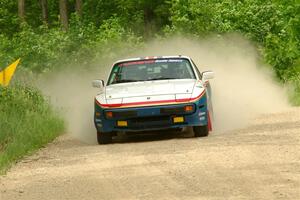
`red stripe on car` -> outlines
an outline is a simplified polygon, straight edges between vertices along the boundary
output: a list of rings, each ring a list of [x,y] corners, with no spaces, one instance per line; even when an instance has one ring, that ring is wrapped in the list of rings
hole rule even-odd
[[[123,68],[123,66],[138,65],[146,64],[150,64],[155,62],[155,60],[144,60],[140,61],[135,61],[122,63],[118,66],[122,66]]]
[[[207,114],[208,120],[208,127],[209,131],[212,131],[212,125],[210,115],[208,110]]]

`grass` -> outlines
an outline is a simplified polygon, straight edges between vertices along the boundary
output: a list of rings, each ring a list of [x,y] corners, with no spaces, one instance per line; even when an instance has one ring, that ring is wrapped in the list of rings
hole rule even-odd
[[[294,73],[290,76],[289,83],[291,85],[290,96],[290,101],[292,104],[292,105],[296,106],[300,106],[300,71]]]
[[[291,96],[290,100],[292,104],[292,105],[296,106],[300,106],[300,89],[297,89]]]
[[[49,103],[42,95],[39,91],[33,88],[25,86],[15,86],[7,88],[0,87],[0,174],[5,173],[8,168],[16,161],[42,147],[54,139],[64,131],[64,123],[62,119],[51,107]]]

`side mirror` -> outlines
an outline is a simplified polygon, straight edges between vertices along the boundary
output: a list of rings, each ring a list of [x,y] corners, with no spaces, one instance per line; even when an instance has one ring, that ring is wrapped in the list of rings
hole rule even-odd
[[[214,72],[210,71],[206,71],[202,73],[202,80],[204,80],[204,81],[209,79],[213,79],[214,77]]]
[[[92,82],[92,86],[96,88],[103,88],[104,86],[104,81],[102,80],[93,80]]]

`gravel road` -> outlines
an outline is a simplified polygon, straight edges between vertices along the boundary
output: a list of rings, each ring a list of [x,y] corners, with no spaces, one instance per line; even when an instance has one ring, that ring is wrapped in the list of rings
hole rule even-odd
[[[189,134],[175,133],[166,133],[158,135],[133,136],[116,140],[115,144],[102,146],[85,144],[65,135],[32,156],[26,158],[15,166],[4,176],[0,177],[0,200],[24,199],[28,200],[77,199],[187,199],[283,199],[300,200],[300,108],[283,113],[261,115],[246,128],[222,133],[215,132],[206,138],[192,138]]]

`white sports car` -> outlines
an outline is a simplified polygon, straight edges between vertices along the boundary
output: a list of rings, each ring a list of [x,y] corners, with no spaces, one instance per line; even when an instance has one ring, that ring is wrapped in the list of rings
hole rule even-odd
[[[102,80],[93,80],[93,86],[101,89],[101,92],[95,98],[95,106],[94,121],[97,131],[98,144],[106,144],[112,142],[112,136],[119,131],[125,132],[168,129],[176,129],[186,127],[192,127],[196,137],[202,137],[207,136],[212,127],[211,118],[212,114],[211,93],[209,79],[213,78],[214,74],[210,71],[201,73],[190,57],[184,56],[164,56],[160,57],[154,57],[136,58],[117,61],[113,64],[111,72],[106,83]]]

